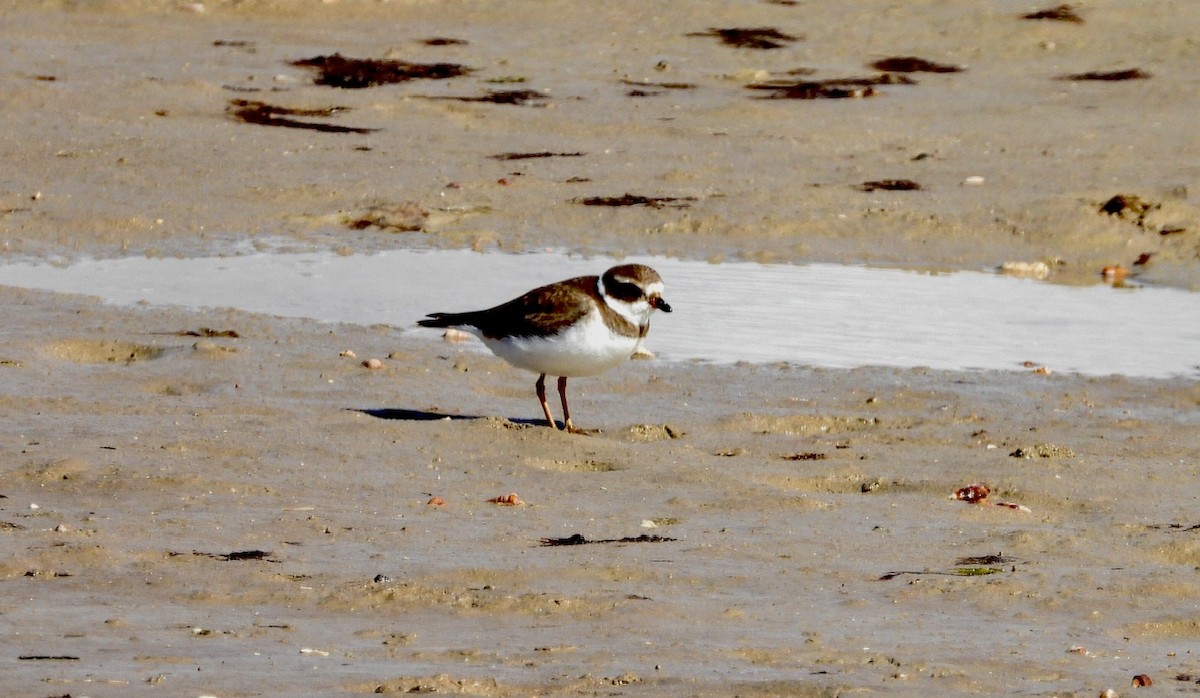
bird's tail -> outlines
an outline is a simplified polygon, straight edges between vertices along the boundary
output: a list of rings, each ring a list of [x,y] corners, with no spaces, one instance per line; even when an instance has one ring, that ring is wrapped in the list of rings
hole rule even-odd
[[[469,324],[469,313],[431,313],[424,319],[418,320],[417,324],[424,327],[435,328],[447,328]]]

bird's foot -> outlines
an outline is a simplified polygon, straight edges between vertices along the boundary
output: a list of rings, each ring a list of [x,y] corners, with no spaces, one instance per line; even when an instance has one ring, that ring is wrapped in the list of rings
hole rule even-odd
[[[590,436],[594,436],[600,434],[602,430],[596,429],[587,429],[576,427],[568,421],[564,427],[564,431],[571,434]]]

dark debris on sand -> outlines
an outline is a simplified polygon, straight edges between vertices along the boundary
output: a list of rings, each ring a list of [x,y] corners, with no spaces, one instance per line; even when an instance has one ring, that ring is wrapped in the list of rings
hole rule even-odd
[[[230,101],[227,110],[232,117],[243,122],[258,125],[290,128],[329,133],[346,133],[363,134],[375,132],[380,129],[343,126],[325,123],[299,120],[291,117],[297,116],[315,118],[328,118],[349,109],[338,107],[330,107],[318,109],[300,109],[277,106],[262,102],[237,99]]]
[[[870,64],[872,68],[886,72],[908,73],[915,72],[942,73],[950,73],[963,72],[963,68],[954,65],[938,63],[913,56],[899,56],[881,59]]]
[[[520,90],[491,90],[481,96],[436,96],[424,97],[428,99],[503,104],[520,106],[542,101],[548,99],[543,93],[533,90],[524,89]]]
[[[1043,20],[1058,21],[1072,23],[1083,23],[1084,19],[1076,13],[1073,6],[1069,4],[1062,4],[1054,7],[1021,15],[1022,19],[1031,20]]]
[[[576,203],[589,206],[607,206],[611,207],[634,206],[645,206],[653,208],[671,207],[676,208],[683,208],[689,206],[689,202],[696,201],[696,197],[653,197],[626,193],[618,197],[610,197],[596,196],[571,199],[571,203]]]
[[[315,69],[318,73],[314,84],[350,89],[357,89],[421,79],[447,79],[469,75],[473,69],[454,63],[415,63],[392,59],[362,59],[348,58],[337,53],[292,61],[293,66]]]
[[[645,534],[637,536],[612,539],[603,539],[591,540],[587,539],[581,534],[574,534],[568,537],[558,538],[543,538],[539,544],[543,547],[568,546],[590,544],[637,543],[673,542],[677,539],[662,536]]]
[[[804,38],[787,34],[776,29],[768,27],[759,27],[755,28],[711,28],[704,32],[693,32],[686,35],[697,37],[717,37],[726,45],[739,48],[766,50],[782,48],[788,44]]]
[[[856,187],[865,192],[882,191],[913,191],[922,189],[921,185],[913,180],[903,179],[887,179],[883,180],[877,180],[867,181]]]
[[[1060,80],[1077,81],[1103,81],[1107,82],[1133,80],[1142,80],[1151,78],[1152,74],[1137,68],[1112,71],[1093,71],[1064,75],[1059,77]]]
[[[876,86],[897,84],[902,85],[914,85],[918,83],[908,76],[891,73],[885,73],[872,76],[799,81],[774,80],[746,85],[747,89],[770,92],[761,99],[798,99],[802,100],[864,98],[877,96]]]

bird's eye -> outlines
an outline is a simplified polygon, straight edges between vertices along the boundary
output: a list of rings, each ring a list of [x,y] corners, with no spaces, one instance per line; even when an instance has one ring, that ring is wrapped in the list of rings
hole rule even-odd
[[[616,298],[622,300],[631,302],[641,299],[645,297],[643,290],[635,284],[627,282],[618,282],[610,289],[610,293]]]

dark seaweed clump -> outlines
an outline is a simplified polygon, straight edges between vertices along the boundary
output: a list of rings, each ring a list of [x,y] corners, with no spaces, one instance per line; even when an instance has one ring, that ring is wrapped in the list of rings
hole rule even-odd
[[[471,68],[452,63],[413,63],[397,60],[347,58],[336,54],[292,61],[291,65],[315,69],[319,74],[314,80],[315,84],[350,89],[357,89],[421,79],[446,79],[464,76],[473,72]]]
[[[705,32],[692,32],[686,36],[714,37],[718,38],[726,45],[738,48],[742,48],[766,50],[783,48],[786,44],[798,41],[801,37],[792,36],[773,28],[765,27],[757,28],[711,28]]]
[[[612,207],[635,206],[645,206],[655,208],[669,207],[678,208],[688,207],[690,201],[695,201],[696,197],[653,197],[626,193],[619,197],[604,197],[600,196],[572,199],[571,202],[589,206],[605,206]]]
[[[644,534],[637,536],[607,539],[588,539],[581,534],[574,534],[567,537],[541,539],[541,547],[568,546],[591,544],[634,543],[648,543],[673,542],[677,539],[655,535]]]
[[[895,84],[912,85],[917,84],[915,80],[904,75],[885,73],[880,75],[856,78],[842,78],[813,81],[771,81],[746,85],[747,89],[766,91],[771,91],[762,99],[799,99],[803,100],[820,99],[864,98],[877,96],[875,86]]]
[[[506,161],[558,157],[581,157],[586,154],[582,152],[557,152],[541,151],[539,152],[508,152],[490,155],[489,158]]]
[[[1134,195],[1117,194],[1101,204],[1099,208],[1100,212],[1113,216],[1135,219],[1141,221],[1155,206]]]
[[[1061,80],[1078,81],[1117,81],[1149,79],[1153,76],[1149,73],[1140,69],[1135,68],[1131,69],[1112,71],[1094,71],[1065,75],[1060,77]]]
[[[1074,11],[1073,5],[1067,4],[1063,4],[1055,7],[1029,13],[1022,15],[1022,19],[1033,20],[1044,20],[1059,21],[1073,23],[1083,23],[1084,19]]]
[[[458,101],[494,103],[498,104],[523,105],[548,99],[545,95],[535,90],[490,90],[486,95],[475,97],[460,97]]]
[[[867,181],[857,187],[862,191],[869,192],[880,190],[891,191],[908,191],[921,190],[922,188],[920,184],[914,181],[905,179],[887,179],[883,180],[879,180]]]
[[[546,100],[546,96],[538,91],[525,89],[527,90],[492,90],[481,96],[438,96],[424,97],[428,99],[447,100],[514,105],[519,106]]]
[[[243,100],[230,100],[229,111],[233,117],[246,123],[268,126],[292,128],[330,133],[352,133],[363,134],[379,130],[371,128],[341,126],[333,124],[297,120],[289,117],[296,116],[326,118],[331,117],[340,112],[349,110],[341,107],[330,107],[318,109],[298,109],[271,105],[263,102]]]
[[[193,555],[207,557],[224,561],[233,561],[262,560],[270,562],[279,562],[270,557],[271,553],[266,551],[258,550],[243,550],[227,553],[207,553],[194,550]]]
[[[961,72],[963,68],[952,65],[938,63],[912,56],[889,57],[876,61],[870,65],[877,70],[888,72],[909,73],[914,72],[947,73]]]

